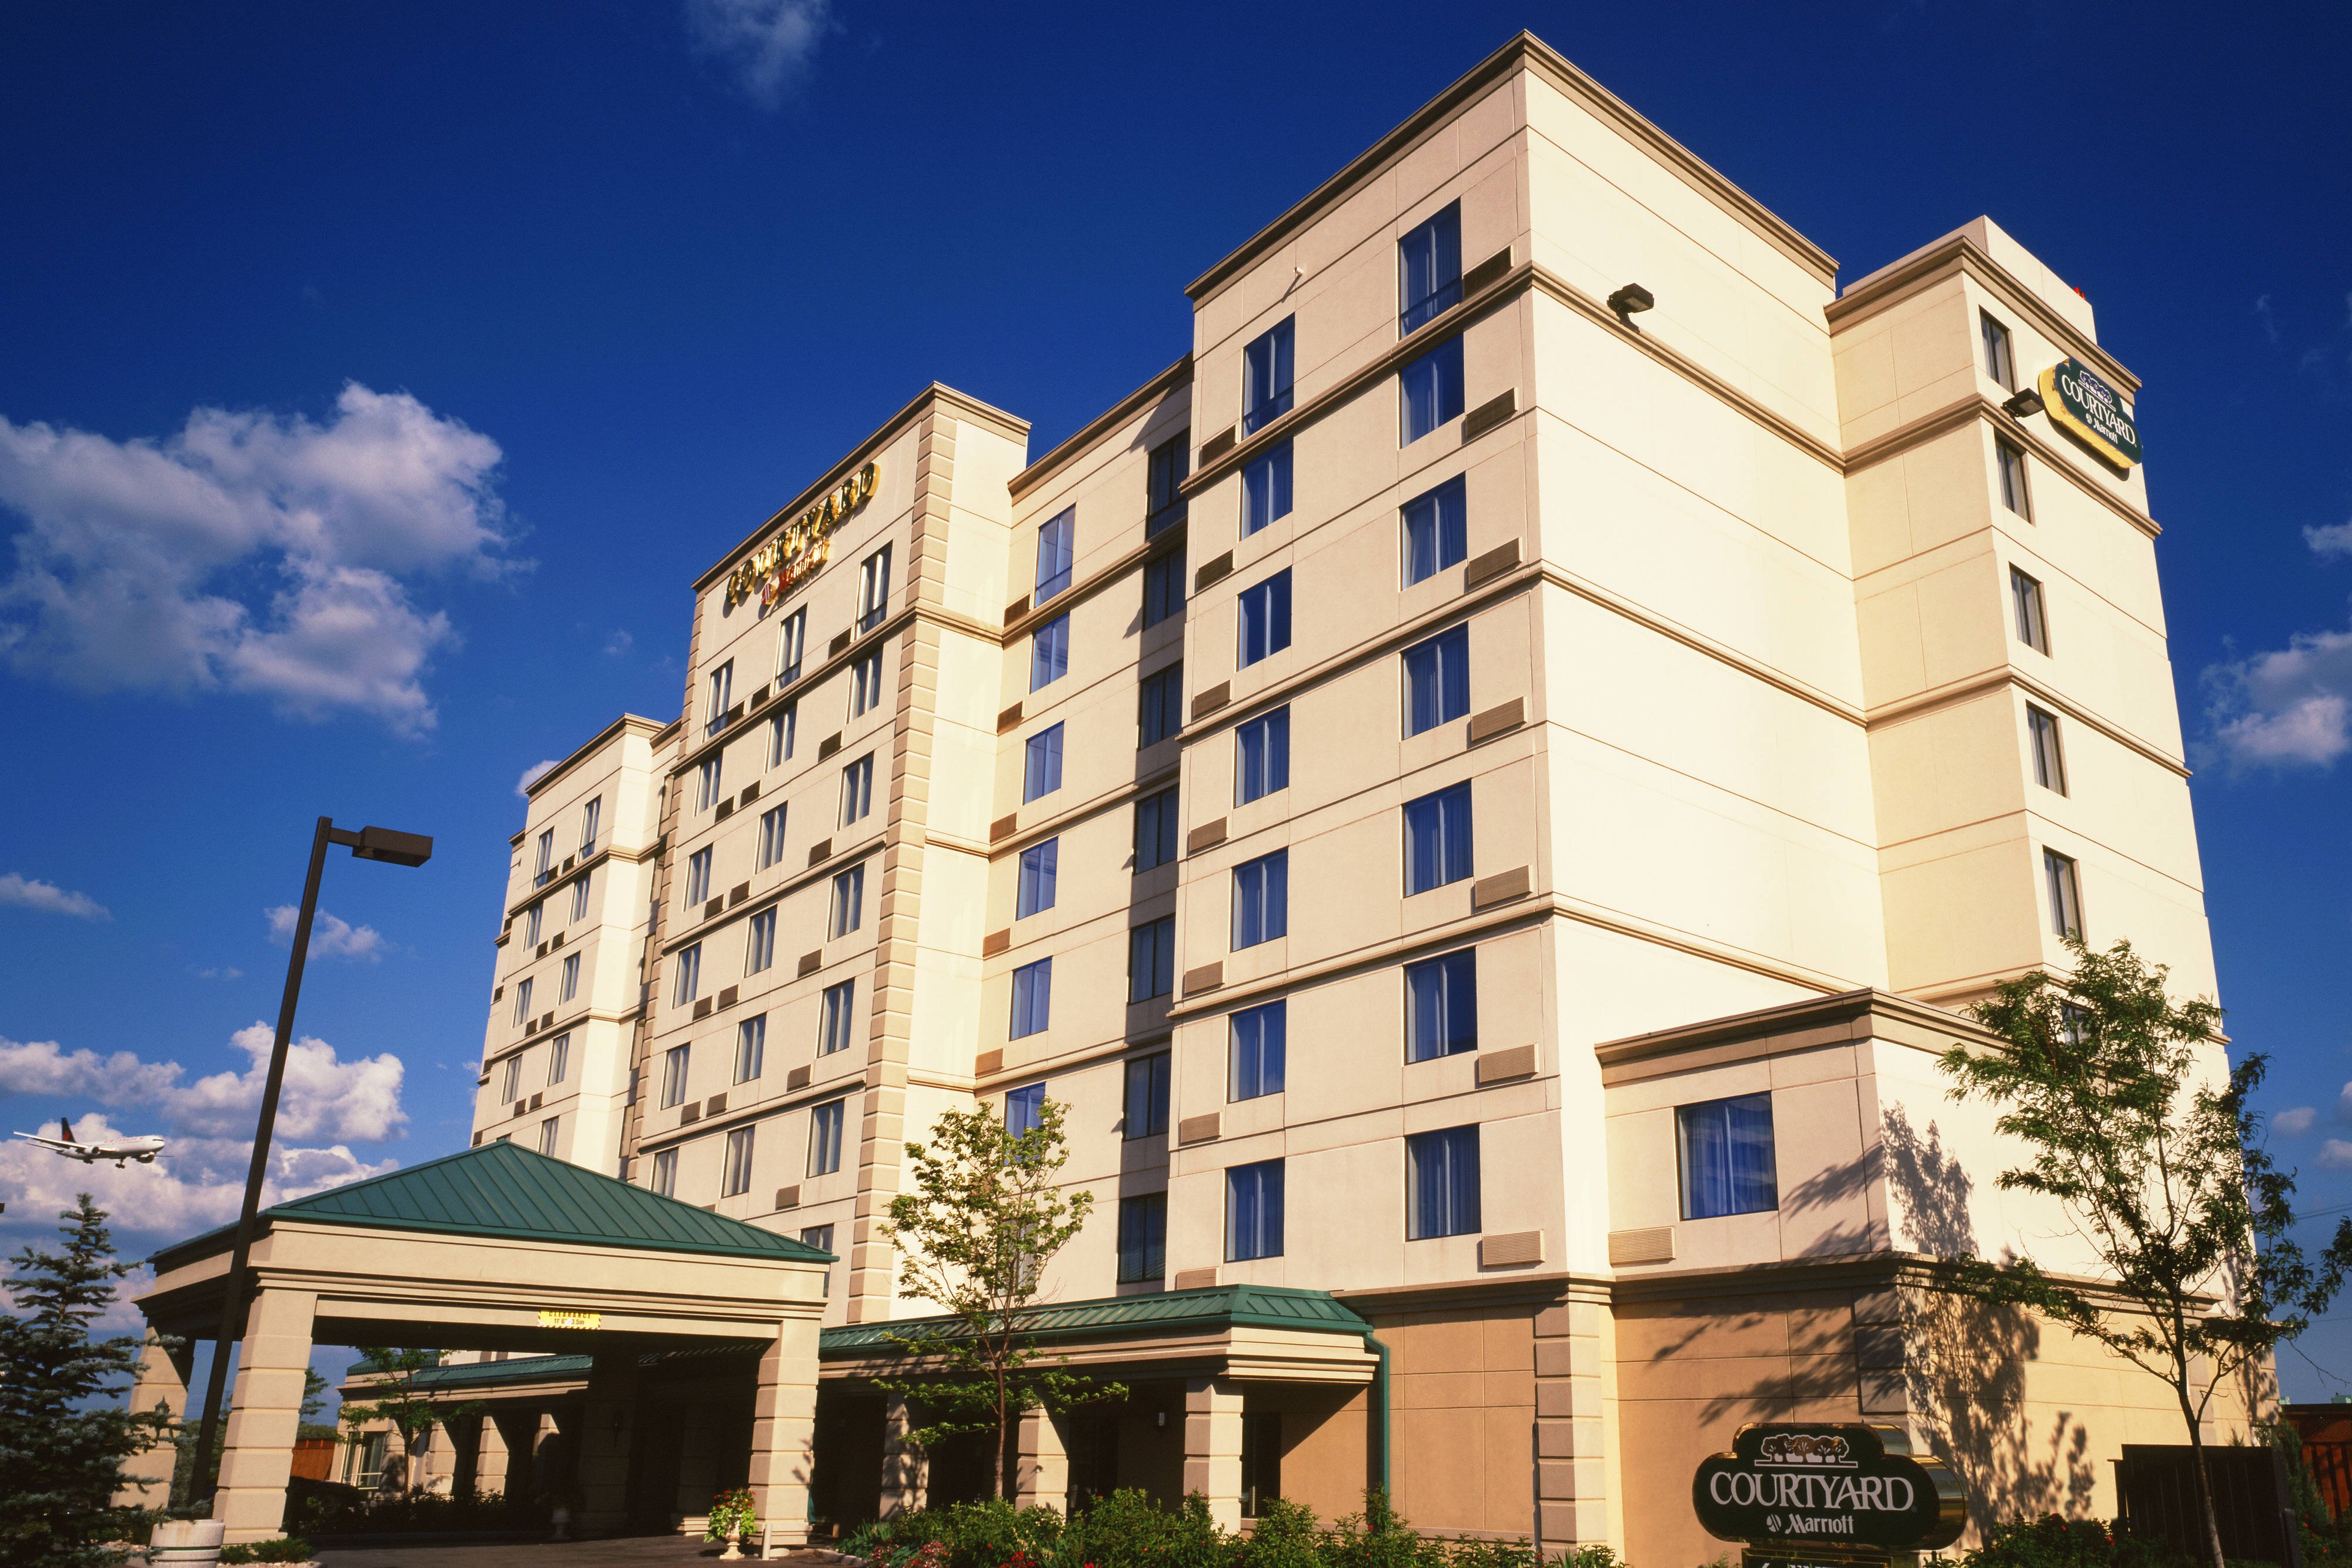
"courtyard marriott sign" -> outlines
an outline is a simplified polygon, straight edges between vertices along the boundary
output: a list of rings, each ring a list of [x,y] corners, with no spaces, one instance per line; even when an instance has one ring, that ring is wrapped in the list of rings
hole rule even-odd
[[[758,591],[764,610],[816,570],[829,557],[831,530],[873,497],[878,479],[878,465],[870,461],[751,554],[729,576],[725,604],[729,610]]]
[[[2137,427],[2120,395],[2103,380],[2071,357],[2042,371],[2037,381],[2045,410],[2052,421],[2118,468],[2126,468],[2144,460]]]
[[[1693,1481],[1693,1501],[1700,1524],[1713,1536],[1748,1544],[1750,1563],[1853,1562],[1937,1548],[1957,1541],[1967,1521],[1960,1490],[1950,1471],[1933,1455],[1914,1457],[1901,1430],[1889,1427],[1809,1424],[1753,1424],[1739,1430],[1731,1451],[1702,1460]]]

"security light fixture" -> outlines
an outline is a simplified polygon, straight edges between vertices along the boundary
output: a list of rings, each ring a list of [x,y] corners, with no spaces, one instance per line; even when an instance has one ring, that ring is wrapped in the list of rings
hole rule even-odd
[[[1639,284],[1627,284],[1609,296],[1605,304],[1628,328],[1633,325],[1629,319],[1631,315],[1653,309],[1655,302],[1652,293]]]
[[[2003,411],[2017,418],[2021,419],[2044,411],[2045,405],[2038,388],[2029,386],[2004,401],[2001,405]]]

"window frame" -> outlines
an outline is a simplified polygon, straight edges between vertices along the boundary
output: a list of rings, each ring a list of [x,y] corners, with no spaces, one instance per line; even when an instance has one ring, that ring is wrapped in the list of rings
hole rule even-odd
[[[856,980],[854,977],[824,988],[821,998],[819,1037],[817,1053],[820,1057],[849,1050],[856,1043],[854,1038],[856,1017]]]
[[[1029,691],[1034,693],[1064,678],[1068,673],[1070,644],[1071,613],[1066,611],[1034,629],[1031,634],[1032,653]]]
[[[737,1084],[756,1081],[763,1075],[766,1014],[762,1013],[739,1021],[732,1082]]]
[[[875,770],[875,753],[870,752],[845,765],[842,770],[840,826],[845,829],[871,814],[873,785]]]
[[[716,735],[725,727],[727,711],[730,704],[733,660],[729,658],[709,673],[706,687],[707,714],[703,730],[705,737]]]
[[[853,661],[850,666],[851,688],[849,718],[855,719],[879,706],[882,703],[884,647],[877,645]]]
[[[828,921],[828,940],[835,940],[856,932],[862,926],[862,906],[866,863],[862,859],[855,864],[840,869],[831,879],[831,899]]]
[[[1141,749],[1172,738],[1181,733],[1183,724],[1183,661],[1180,659],[1139,679],[1138,685],[1138,749]]]
[[[1136,800],[1131,841],[1136,875],[1180,859],[1181,833],[1179,793],[1181,785],[1171,785],[1164,789]],[[1150,808],[1149,827],[1154,838],[1148,851],[1144,840],[1147,807]],[[1147,862],[1147,852],[1153,857]]]
[[[1401,569],[1403,587],[1411,588],[1466,559],[1466,475],[1456,475],[1402,503],[1399,509],[1402,555]],[[1417,571],[1416,510],[1425,508],[1429,546],[1426,568]]]
[[[804,604],[782,619],[780,626],[775,681],[779,689],[798,680],[802,673],[804,657],[807,608]]]
[[[715,845],[707,845],[688,854],[682,891],[682,908],[691,914],[709,899],[715,852]]]
[[[1462,337],[1457,335],[1435,345],[1398,370],[1400,447],[1409,446],[1446,427],[1466,412],[1466,392]],[[1429,421],[1416,428],[1417,415]]]
[[[1405,1059],[1408,1064],[1475,1052],[1478,1048],[1476,945],[1404,964],[1402,970],[1404,989]],[[1434,1028],[1434,1039],[1425,1037],[1423,1026],[1423,995],[1433,990],[1429,1008]],[[1456,1032],[1456,1010],[1467,1011],[1467,1038]],[[1457,990],[1466,997],[1466,1005],[1457,1009],[1454,999]]]
[[[1233,894],[1231,950],[1238,951],[1287,937],[1287,847],[1244,862],[1232,869]],[[1254,896],[1258,934],[1244,941],[1245,900]],[[1254,873],[1258,882],[1254,895],[1244,893],[1244,883]]]
[[[1144,1283],[1165,1279],[1167,1194],[1164,1190],[1131,1195],[1119,1198],[1116,1248],[1116,1282],[1121,1284]]]
[[[1061,786],[1064,723],[1058,722],[1029,736],[1024,742],[1024,805],[1057,791]],[[1040,782],[1049,777],[1050,781]]]
[[[751,1189],[753,1161],[756,1157],[757,1122],[729,1129],[726,1134],[722,1164],[720,1197],[739,1197]]]
[[[1743,1095],[1727,1096],[1675,1106],[1679,1218],[1685,1222],[1777,1212],[1781,1205],[1777,1166],[1777,1131],[1770,1090]],[[1722,1147],[1725,1153],[1720,1208],[1703,1202],[1694,1194],[1692,1128],[1700,1113],[1724,1112]],[[1740,1183],[1760,1179],[1752,1169],[1744,1176],[1732,1167],[1732,1160],[1742,1137],[1731,1122],[1732,1107],[1743,1107],[1751,1112],[1761,1105],[1767,1155],[1761,1179],[1769,1184],[1770,1202],[1758,1201],[1761,1195],[1752,1191],[1743,1200]]]
[[[1254,717],[1234,727],[1234,800],[1237,807],[1287,789],[1289,780],[1290,747],[1290,705],[1286,705]]]
[[[887,615],[893,545],[887,542],[861,560],[856,630],[860,635],[878,626]]]
[[[683,1007],[698,999],[699,973],[703,944],[698,941],[679,950],[677,954],[678,965],[675,1005]]]
[[[2001,502],[2005,508],[2027,522],[2034,521],[2026,455],[2021,446],[1998,435],[1995,439],[1997,472]]]
[[[1248,668],[1292,646],[1294,630],[1292,568],[1286,567],[1255,581],[1236,594],[1236,670]],[[1262,645],[1253,653],[1253,641]]]
[[[665,1197],[675,1198],[678,1150],[672,1148],[656,1152],[652,1160],[647,1189]]]
[[[1003,1124],[1007,1134],[1013,1137],[1024,1136],[1043,1124],[1045,1104],[1047,1097],[1045,1082],[1042,1080],[1006,1090],[1003,1109]]]
[[[578,994],[582,954],[576,950],[564,957],[560,971],[558,1004],[570,1003]]]
[[[2043,852],[2045,895],[2048,901],[2052,934],[2061,936],[2082,936],[2084,926],[2079,859],[2045,846]]]
[[[2063,797],[2069,794],[2057,716],[2030,701],[2025,704],[2029,748],[2036,783]]]
[[[572,1035],[570,1030],[555,1036],[550,1043],[550,1058],[546,1084],[551,1087],[565,1081],[568,1074],[568,1059]]]
[[[811,1106],[810,1131],[806,1175],[809,1179],[837,1173],[841,1167],[845,1121],[846,1097],[836,1097]]]
[[[1129,1059],[1123,1063],[1121,1141],[1130,1142],[1152,1136],[1165,1136],[1169,1130],[1172,1064],[1171,1052],[1164,1050]],[[1139,1097],[1141,1102],[1139,1124]]]
[[[1286,1087],[1286,1000],[1281,998],[1228,1013],[1228,1103],[1284,1094]]]
[[[1147,538],[1182,518],[1187,504],[1181,488],[1190,474],[1191,431],[1189,427],[1150,448],[1147,455],[1146,535]]]
[[[2009,328],[1993,317],[1990,311],[1979,308],[1979,341],[1983,350],[1982,371],[2006,392],[2016,392],[2013,337]]]
[[[1400,651],[1399,659],[1403,679],[1403,735],[1407,739],[1467,716],[1471,707],[1469,625],[1465,620],[1423,638]],[[1423,695],[1429,698],[1425,718]]]
[[[770,737],[768,768],[772,768],[793,758],[796,737],[797,700],[787,704],[769,720]]]
[[[1172,994],[1174,987],[1174,917],[1172,914],[1130,926],[1129,946],[1128,1005],[1134,1006]]]
[[[1053,956],[1049,955],[1014,967],[1011,974],[1011,989],[1007,1040],[1019,1040],[1047,1032],[1050,1028]]]
[[[1287,439],[1255,455],[1244,465],[1239,537],[1246,539],[1290,514],[1295,508],[1294,444]]]
[[[2050,653],[2046,598],[2042,581],[2013,564],[2009,568],[2015,633],[2018,641],[2046,656]]]
[[[1475,812],[1473,780],[1465,779],[1407,800],[1402,807],[1404,831],[1404,896],[1410,897],[1475,877]],[[1434,880],[1422,880],[1423,833],[1433,831],[1436,838],[1431,846]]]
[[[1070,589],[1074,576],[1076,507],[1072,504],[1039,526],[1032,606],[1041,606]]]
[[[749,976],[763,972],[773,967],[779,911],[777,907],[772,906],[751,916],[746,923],[745,975]]]
[[[1246,437],[1289,411],[1294,403],[1296,359],[1296,317],[1292,315],[1275,324],[1244,345],[1242,356],[1242,434]]]
[[[1399,294],[1398,333],[1402,340],[1451,308],[1463,299],[1461,255],[1460,204],[1458,198],[1398,236]],[[1411,291],[1419,280],[1411,275],[1414,261],[1410,250],[1416,238],[1428,235],[1428,276],[1432,286],[1418,297]]]
[[[1226,1190],[1223,1261],[1243,1262],[1284,1256],[1286,1186],[1284,1159],[1277,1158],[1226,1167]],[[1244,1251],[1242,1226],[1243,1186],[1245,1176],[1251,1188],[1250,1199],[1255,1209],[1249,1245],[1258,1249]]]
[[[690,1071],[691,1041],[667,1049],[664,1053],[662,1080],[657,1108],[667,1110],[685,1104]]]
[[[1024,919],[1053,909],[1057,902],[1058,834],[1022,849],[1017,863],[1016,879],[1015,919]]]
[[[1408,1134],[1405,1139],[1405,1239],[1414,1241],[1478,1234],[1483,1227],[1482,1153],[1478,1123]],[[1440,1168],[1431,1172],[1423,1164],[1434,1155]],[[1431,1214],[1431,1197],[1436,1196],[1438,1213]]]
[[[757,847],[755,870],[765,870],[783,861],[789,802],[784,801],[769,808],[761,813]]]
[[[1142,626],[1147,630],[1183,613],[1188,601],[1185,585],[1186,549],[1180,543],[1178,548],[1147,560],[1143,573]]]

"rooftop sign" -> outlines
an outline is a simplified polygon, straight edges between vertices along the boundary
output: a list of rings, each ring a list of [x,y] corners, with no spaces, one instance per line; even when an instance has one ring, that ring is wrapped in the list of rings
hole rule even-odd
[[[2136,423],[2116,391],[2072,357],[2042,372],[2037,383],[2050,419],[2117,468],[2127,468],[2144,460]]]
[[[758,591],[763,609],[774,603],[795,585],[813,574],[829,559],[831,530],[871,498],[878,481],[878,464],[869,461],[841,485],[751,553],[729,576],[725,604],[729,611]]]
[[[1760,1424],[1741,1427],[1731,1451],[1703,1459],[1693,1480],[1693,1503],[1702,1527],[1717,1538],[1748,1542],[1765,1556],[1808,1559],[1826,1549],[1834,1555],[1884,1554],[1941,1547],[1958,1539],[1967,1522],[1960,1488],[1950,1471],[1933,1455],[1914,1457],[1899,1429],[1863,1425]]]

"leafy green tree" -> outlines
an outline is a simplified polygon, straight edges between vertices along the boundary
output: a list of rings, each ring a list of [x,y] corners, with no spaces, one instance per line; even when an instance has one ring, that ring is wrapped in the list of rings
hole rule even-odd
[[[1064,1105],[1045,1099],[1037,1125],[1016,1136],[985,1103],[943,1113],[929,1141],[906,1145],[913,1188],[892,1199],[883,1238],[901,1251],[900,1296],[938,1303],[956,1321],[936,1333],[887,1335],[908,1359],[908,1376],[876,1381],[884,1390],[918,1400],[928,1417],[911,1439],[926,1449],[960,1434],[991,1435],[993,1496],[1005,1496],[1003,1454],[1013,1426],[1028,1409],[1060,1412],[1083,1404],[1126,1398],[1126,1387],[1067,1372],[1066,1358],[1044,1359],[1026,1330],[1049,1260],[1081,1230],[1094,1204],[1091,1192],[1065,1190],[1058,1176],[1067,1158]]]
[[[438,1365],[437,1354],[427,1350],[362,1346],[361,1358],[352,1367],[352,1375],[374,1375],[366,1390],[373,1396],[363,1402],[346,1401],[341,1407],[341,1421],[356,1430],[380,1419],[392,1424],[402,1444],[404,1489],[410,1484],[415,1453],[435,1422],[448,1423],[480,1415],[488,1407],[480,1402],[455,1402],[435,1399],[418,1375]]]
[[[115,1507],[112,1497],[123,1483],[122,1462],[159,1441],[173,1425],[167,1407],[139,1413],[122,1407],[123,1382],[135,1375],[142,1352],[141,1336],[92,1340],[89,1326],[107,1312],[129,1267],[116,1260],[104,1213],[83,1193],[73,1210],[61,1211],[63,1249],[53,1252],[28,1246],[9,1260],[14,1272],[5,1287],[25,1316],[0,1315],[0,1562],[47,1568],[89,1568],[122,1562],[123,1554],[102,1544],[123,1534],[140,1510]]]
[[[1997,1128],[2028,1146],[2028,1162],[1999,1176],[2000,1187],[2053,1198],[2102,1270],[2086,1281],[2048,1274],[2029,1256],[1959,1261],[1962,1286],[1997,1304],[2026,1307],[2063,1323],[2167,1384],[2186,1426],[2212,1568],[2225,1568],[2200,1426],[2224,1384],[2266,1371],[2278,1343],[2297,1336],[2336,1295],[2352,1261],[2352,1219],[2340,1221],[2332,1242],[2314,1261],[2292,1238],[2294,1176],[2276,1168],[2262,1144],[2262,1118],[2249,1102],[2265,1074],[2266,1057],[2252,1053],[2224,1073],[2221,1009],[2204,998],[2175,1003],[2166,990],[2167,969],[2147,964],[2124,942],[2100,952],[2070,936],[2071,976],[2030,975],[1971,1010],[2006,1048],[1984,1052],[1957,1047],[1941,1059],[1957,1099],[1981,1099],[2000,1108]]]

